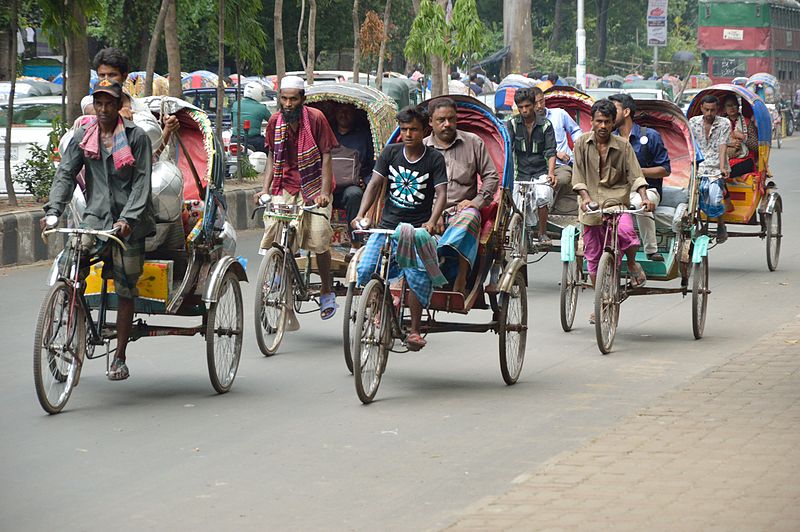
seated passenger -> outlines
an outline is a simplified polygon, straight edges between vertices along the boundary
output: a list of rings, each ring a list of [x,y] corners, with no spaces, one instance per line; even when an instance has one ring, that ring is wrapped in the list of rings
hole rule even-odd
[[[239,141],[254,151],[267,153],[265,138],[262,134],[262,124],[270,119],[271,114],[265,105],[260,102],[264,97],[263,85],[257,81],[251,81],[244,86],[241,102],[234,102],[231,108],[232,124],[232,138],[241,137]],[[241,109],[241,117],[238,115]]]
[[[336,185],[333,197],[333,204],[334,208],[345,210],[349,227],[357,217],[363,196],[363,189],[369,181],[374,165],[374,150],[371,133],[368,126],[357,124],[357,117],[355,108],[348,104],[339,104],[335,112],[335,124],[333,131],[339,143],[339,147],[332,150],[333,167]],[[352,256],[361,245],[361,236],[351,232],[351,248],[348,255]],[[346,158],[354,156],[356,157],[348,166]],[[349,166],[351,170],[347,171],[342,169]],[[342,173],[351,173],[347,177]],[[358,174],[353,176],[353,172]]]
[[[670,159],[661,136],[658,131],[653,128],[643,128],[633,122],[633,117],[636,111],[636,105],[632,97],[627,94],[618,94],[608,97],[616,106],[617,113],[615,134],[627,139],[633,148],[648,186],[647,196],[656,208],[661,203],[663,178],[668,176],[671,171]],[[663,262],[664,258],[658,251],[654,213],[648,212],[636,217],[646,256],[652,261]],[[640,195],[634,192],[630,197],[631,204],[637,208],[641,207]]]
[[[444,219],[447,227],[438,245],[439,254],[445,258],[445,267],[449,258],[457,258],[457,268],[445,268],[444,275],[453,285],[453,290],[465,293],[468,271],[473,267],[477,255],[481,226],[480,210],[492,202],[499,182],[498,173],[483,142],[478,135],[457,129],[457,106],[451,98],[441,97],[429,103],[430,124],[433,133],[424,139],[424,145],[436,150],[444,156],[448,182]],[[478,175],[482,185],[478,188]]]
[[[730,179],[740,177],[755,171],[755,160],[758,150],[758,142],[757,131],[752,119],[745,118],[740,112],[740,106],[737,97],[731,94],[725,97],[723,111],[731,123],[731,142],[727,145],[726,154],[729,160],[730,170]]]
[[[424,228],[430,236],[435,233],[438,221],[444,209],[447,197],[447,176],[444,158],[438,151],[426,147],[423,142],[428,121],[427,113],[411,105],[400,111],[397,116],[402,142],[387,145],[376,161],[373,175],[365,192],[354,228],[368,226],[370,220],[363,218],[377,199],[382,186],[386,184],[386,196],[379,228],[394,229],[401,223],[407,223],[416,228]],[[405,277],[410,289],[409,304],[411,318],[410,333],[406,339],[409,349],[415,351],[424,347],[426,343],[419,332],[423,305],[428,306],[436,271],[441,278],[434,248],[432,256],[418,257],[418,263],[423,263],[423,267],[398,269],[395,265],[390,271],[390,279]],[[359,284],[364,285],[376,269],[380,258],[380,249],[384,242],[382,235],[374,235],[367,241],[366,248],[358,265]]]

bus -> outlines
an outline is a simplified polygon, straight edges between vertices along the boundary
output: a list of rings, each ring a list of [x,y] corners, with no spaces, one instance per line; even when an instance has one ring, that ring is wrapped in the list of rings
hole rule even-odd
[[[800,3],[796,0],[699,0],[698,27],[698,46],[701,53],[702,69],[709,74],[714,83],[727,83],[737,77],[748,77],[759,72],[771,73],[779,79],[783,92],[783,98],[791,98],[800,85]]]

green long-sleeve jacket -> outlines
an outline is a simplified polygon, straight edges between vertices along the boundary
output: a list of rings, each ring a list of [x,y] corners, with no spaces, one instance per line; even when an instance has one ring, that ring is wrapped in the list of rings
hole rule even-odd
[[[124,220],[131,226],[132,232],[127,240],[135,241],[145,237],[154,230],[154,218],[151,200],[151,184],[152,150],[150,141],[145,132],[130,121],[123,119],[126,135],[135,161],[134,165],[115,170],[112,154],[101,144],[101,159],[88,159],[79,145],[83,139],[85,131],[83,127],[78,129],[66,148],[52,184],[48,203],[44,207],[45,213],[60,216],[71,198],[76,184],[76,175],[85,167],[86,188],[84,192],[86,201],[83,223],[90,228],[98,230],[109,230],[117,220]]]

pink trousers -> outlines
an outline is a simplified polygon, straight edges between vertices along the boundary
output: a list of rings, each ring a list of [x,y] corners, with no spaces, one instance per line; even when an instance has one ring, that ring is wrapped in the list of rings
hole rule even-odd
[[[584,226],[583,236],[584,244],[584,256],[588,263],[588,270],[592,275],[596,274],[599,261],[604,251],[604,240],[607,231],[609,234],[609,245],[611,241],[610,228],[610,224],[607,226],[603,225],[591,226]],[[639,246],[640,242],[635,230],[632,214],[625,213],[620,216],[618,227],[618,247],[620,252],[618,256],[618,264],[620,263],[625,252],[628,248]]]

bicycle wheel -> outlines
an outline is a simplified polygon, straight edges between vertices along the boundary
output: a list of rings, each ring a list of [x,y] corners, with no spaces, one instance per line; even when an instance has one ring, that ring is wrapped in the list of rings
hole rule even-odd
[[[501,306],[499,318],[499,353],[501,373],[506,384],[511,385],[517,382],[524,362],[527,334],[527,297],[525,281],[521,271],[517,271],[509,291],[501,294]]]
[[[353,374],[353,364],[352,353],[354,349],[355,335],[353,334],[360,300],[360,291],[355,282],[350,282],[348,286],[344,308],[343,329],[343,349],[345,362],[349,372]]]
[[[388,301],[384,296],[385,287],[379,279],[372,279],[365,287],[360,298],[358,311],[354,326],[353,335],[355,339],[353,346],[353,364],[355,385],[357,394],[362,403],[367,404],[372,401],[378,389],[386,362],[389,335],[391,330],[391,314]]]
[[[694,264],[692,274],[693,278],[692,301],[692,322],[693,332],[695,339],[700,339],[703,335],[707,309],[708,299],[708,280],[709,276],[708,267],[708,256],[702,258],[702,262]]]
[[[610,352],[614,342],[618,321],[620,303],[618,295],[619,289],[618,274],[613,254],[609,252],[604,252],[598,264],[595,288],[595,301],[594,306],[596,339],[598,347],[602,354],[606,354]]]
[[[527,247],[523,233],[523,218],[516,212],[512,217],[510,222],[508,231],[510,252],[508,258],[509,260],[517,256],[525,259],[527,255]]]
[[[766,244],[767,264],[770,271],[774,271],[777,269],[779,260],[782,235],[782,216],[780,203],[778,204],[773,213],[765,214],[766,222]]]
[[[228,271],[223,278],[217,302],[212,304],[207,312],[206,329],[207,357],[209,376],[213,387],[220,394],[229,391],[237,373],[241,353],[243,329],[243,307],[241,290],[238,279],[233,272]]]
[[[569,262],[564,262],[562,268],[561,286],[560,293],[560,311],[561,325],[564,332],[571,332],[576,312],[577,301],[581,285],[581,278],[578,269],[577,259]]]
[[[291,280],[284,272],[284,254],[279,248],[270,248],[262,259],[256,284],[257,290],[255,301],[254,313],[256,337],[259,348],[265,356],[270,356],[276,353],[285,332],[286,317],[288,313],[287,298],[289,292],[286,288]]]
[[[66,404],[78,378],[86,347],[86,320],[78,304],[72,305],[71,290],[62,280],[51,287],[41,306],[35,331],[33,367],[35,387],[38,399],[43,409],[50,414],[55,414],[61,411]]]

